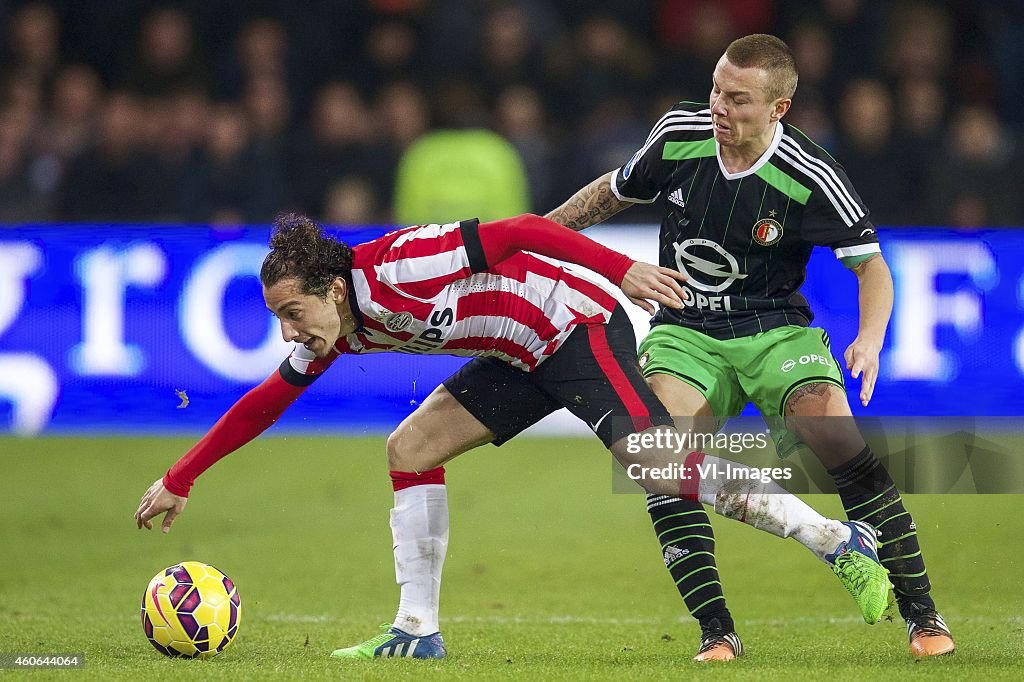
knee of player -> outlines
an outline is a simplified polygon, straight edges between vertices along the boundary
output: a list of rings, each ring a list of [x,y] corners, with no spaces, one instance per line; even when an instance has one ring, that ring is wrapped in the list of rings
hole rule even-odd
[[[787,418],[786,427],[817,454],[832,453],[853,449],[855,451],[863,447],[863,440],[852,418],[832,416],[805,416]]]
[[[396,430],[389,435],[386,442],[386,453],[389,470],[405,471],[408,458],[407,455],[409,451],[406,446],[405,437]]]
[[[386,443],[386,452],[389,470],[396,471],[419,472],[433,468],[440,465],[437,456],[430,451],[428,440],[418,433],[397,429],[388,436]]]

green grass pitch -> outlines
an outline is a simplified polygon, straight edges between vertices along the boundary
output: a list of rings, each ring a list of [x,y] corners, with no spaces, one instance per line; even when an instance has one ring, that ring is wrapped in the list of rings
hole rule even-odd
[[[372,637],[397,607],[388,516],[392,498],[381,439],[266,437],[227,458],[202,477],[170,535],[136,530],[132,517],[142,493],[192,442],[184,439],[0,439],[0,652],[86,652],[85,670],[35,672],[35,676],[72,679],[172,680],[201,675],[203,679],[419,678],[664,679],[673,676],[724,679],[910,679],[940,677],[1021,679],[1024,653],[1024,622],[1019,543],[1024,533],[1020,496],[910,496],[938,602],[959,643],[955,656],[915,663],[909,653],[901,619],[866,627],[836,577],[794,541],[778,539],[713,515],[722,580],[748,654],[739,662],[703,666],[690,662],[699,636],[664,569],[640,495],[612,494],[609,458],[596,440],[521,439],[501,448],[487,447],[465,455],[447,466],[452,525],[442,596],[442,629],[451,652],[444,662],[385,660],[345,662],[327,658],[330,650]],[[137,618],[142,592],[157,570],[187,558],[215,564],[235,580],[243,602],[243,618],[237,640],[222,656],[207,662],[165,659],[150,647]],[[813,495],[807,501],[829,516],[842,514],[837,498]]]

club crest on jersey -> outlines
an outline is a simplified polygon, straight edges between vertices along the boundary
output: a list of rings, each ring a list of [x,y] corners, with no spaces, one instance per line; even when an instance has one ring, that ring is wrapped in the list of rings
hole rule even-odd
[[[385,329],[391,332],[399,332],[404,330],[410,326],[413,321],[413,317],[411,313],[407,312],[399,312],[395,313],[390,313],[384,320]]]
[[[752,229],[752,238],[759,244],[763,246],[772,246],[779,242],[783,235],[783,226],[778,221],[771,218],[762,218],[755,223]]]

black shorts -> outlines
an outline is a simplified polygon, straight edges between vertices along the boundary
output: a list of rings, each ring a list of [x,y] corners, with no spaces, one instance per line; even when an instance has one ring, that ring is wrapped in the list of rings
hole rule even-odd
[[[632,326],[624,310],[617,306],[609,322],[603,325],[578,326],[558,350],[531,372],[525,372],[495,358],[475,358],[442,383],[455,399],[495,435],[494,445],[500,445],[556,410],[565,408],[587,423],[607,447],[630,434],[656,426],[668,426],[674,424],[667,411],[643,378],[637,361],[635,337]]]

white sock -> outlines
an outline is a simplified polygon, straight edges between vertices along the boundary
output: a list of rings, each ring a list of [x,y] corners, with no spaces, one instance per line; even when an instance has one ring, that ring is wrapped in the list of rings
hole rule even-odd
[[[401,589],[400,603],[393,625],[410,634],[419,636],[432,634],[438,631],[439,597],[442,570],[448,544],[449,522],[446,486],[439,484],[413,485],[395,492],[395,506],[389,515],[393,535],[396,579]]]
[[[851,537],[851,530],[839,521],[825,518],[798,498],[770,479],[762,480],[736,475],[740,469],[748,469],[748,474],[756,471],[749,467],[706,454],[703,462],[704,472],[718,471],[719,476],[701,477],[699,485],[698,496],[700,502],[713,506],[717,514],[737,520],[782,538],[792,537],[825,562],[825,556],[834,552]],[[729,475],[725,475],[727,464],[729,468]]]

